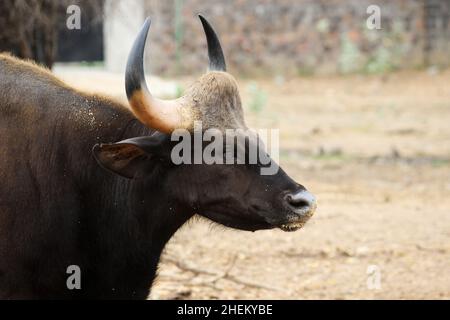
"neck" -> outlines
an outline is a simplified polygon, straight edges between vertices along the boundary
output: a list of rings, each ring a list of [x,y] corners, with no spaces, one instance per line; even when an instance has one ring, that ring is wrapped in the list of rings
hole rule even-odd
[[[146,298],[156,274],[156,270],[162,250],[170,238],[194,213],[189,209],[172,202],[168,197],[169,192],[164,185],[165,177],[164,169],[156,167],[153,175],[145,178],[132,180],[120,177],[103,170],[98,165],[91,171],[90,180],[83,185],[88,186],[85,196],[88,209],[84,217],[84,223],[88,226],[86,235],[83,239],[83,251],[88,270],[86,282],[88,294],[96,297],[115,298]],[[136,121],[131,121],[120,139],[150,134],[151,130],[144,127]],[[91,190],[89,186],[97,186],[96,190]]]

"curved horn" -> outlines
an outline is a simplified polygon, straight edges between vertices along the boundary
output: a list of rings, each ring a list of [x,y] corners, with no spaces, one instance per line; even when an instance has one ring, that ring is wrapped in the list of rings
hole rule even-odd
[[[226,65],[223,52],[218,38],[214,30],[207,20],[201,15],[199,15],[206,37],[207,41],[209,61],[209,70],[214,71],[226,71]]]
[[[154,98],[149,91],[146,82],[145,78],[143,61],[145,45],[148,32],[151,24],[151,19],[147,18],[133,45],[132,49],[129,55],[126,68],[125,81],[126,91],[129,103],[135,116],[144,124],[150,127],[166,133],[170,133],[177,128],[185,128],[189,126],[191,122],[189,118],[189,113],[183,105],[182,98],[165,101]]]

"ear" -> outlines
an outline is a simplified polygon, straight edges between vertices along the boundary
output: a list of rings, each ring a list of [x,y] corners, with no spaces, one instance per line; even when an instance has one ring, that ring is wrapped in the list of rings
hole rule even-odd
[[[96,144],[92,150],[94,157],[100,166],[109,171],[130,179],[143,177],[147,172],[151,170],[151,164],[149,160],[154,156],[163,151],[163,147],[166,135],[157,133],[150,136],[138,137],[125,140],[116,143],[106,144]]]

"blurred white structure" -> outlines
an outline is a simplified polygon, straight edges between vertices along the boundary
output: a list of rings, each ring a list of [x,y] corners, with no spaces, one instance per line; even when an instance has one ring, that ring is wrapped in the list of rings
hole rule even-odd
[[[129,0],[125,1],[109,0],[105,0],[104,23],[104,50],[105,66],[108,71],[118,72],[123,73],[125,70],[127,58],[134,40],[142,25],[145,19],[144,0]]]
[[[59,77],[71,85],[81,90],[91,92],[99,92],[119,99],[126,102],[124,77],[128,55],[135,39],[142,26],[145,19],[145,0],[129,0],[125,1],[111,0],[105,0],[104,8],[103,21],[104,57],[104,67],[66,63],[56,63],[53,67],[53,72]],[[162,98],[173,98],[180,94],[181,87],[177,82],[164,80],[153,75],[154,76],[147,76],[147,82],[151,84],[152,95]]]

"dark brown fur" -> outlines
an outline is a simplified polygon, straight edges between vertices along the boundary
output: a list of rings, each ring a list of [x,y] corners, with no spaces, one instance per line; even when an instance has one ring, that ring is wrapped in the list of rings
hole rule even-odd
[[[315,210],[309,203],[288,201],[286,195],[300,195],[305,188],[296,183],[280,169],[274,175],[260,176],[262,164],[198,164],[173,164],[170,155],[174,144],[169,136],[143,126],[125,106],[103,97],[76,91],[54,77],[50,72],[31,63],[18,60],[7,55],[0,56],[0,299],[33,298],[65,298],[144,299],[148,296],[162,250],[175,231],[195,214],[199,214],[225,226],[252,231],[277,227],[292,230],[289,226],[303,225]],[[189,93],[207,127],[241,127],[243,122],[241,104],[234,79],[226,73],[212,72],[202,77]],[[66,285],[67,269],[72,264],[81,268],[81,290],[69,290]]]
[[[101,96],[82,93],[71,88],[56,78],[47,69],[1,54],[0,59],[0,179],[2,183],[0,187],[0,298],[60,298],[72,296],[97,297],[146,297],[156,263],[157,257],[145,270],[147,281],[131,290],[126,289],[133,281],[120,287],[113,274],[100,283],[92,281],[93,289],[88,291],[89,279],[101,271],[107,273],[109,268],[115,269],[114,263],[127,264],[127,253],[120,257],[122,261],[115,261],[115,255],[120,256],[121,250],[129,251],[128,235],[120,228],[135,228],[124,215],[124,221],[110,208],[112,203],[125,212],[126,195],[120,194],[131,182],[110,175],[100,169],[91,155],[91,149],[97,142],[114,142],[129,137],[147,134],[151,131],[138,123],[126,107]],[[82,267],[84,292],[70,291],[65,287],[66,269],[71,263]],[[92,258],[97,262],[97,266],[86,264]],[[117,287],[115,292],[112,282],[108,290],[108,281],[115,282]],[[113,245],[111,241],[116,238],[123,240]],[[139,272],[134,265],[130,272]]]

